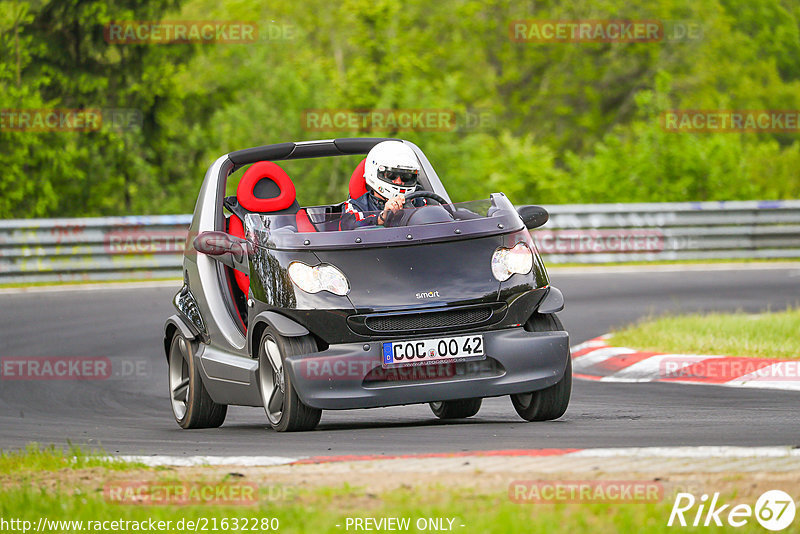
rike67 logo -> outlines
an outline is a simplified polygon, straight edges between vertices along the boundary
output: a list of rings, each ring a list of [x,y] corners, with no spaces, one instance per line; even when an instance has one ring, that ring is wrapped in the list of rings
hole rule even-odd
[[[754,508],[747,504],[738,504],[733,506],[720,502],[720,493],[714,493],[709,500],[709,495],[703,494],[698,500],[692,493],[677,493],[667,526],[721,526],[725,525],[736,528],[744,526],[753,518],[764,528],[771,531],[782,531],[792,524],[796,511],[796,506],[792,497],[782,490],[771,490],[762,494],[757,500]]]

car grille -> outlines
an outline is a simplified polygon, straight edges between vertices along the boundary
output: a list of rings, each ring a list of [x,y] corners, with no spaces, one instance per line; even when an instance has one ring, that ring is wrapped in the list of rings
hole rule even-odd
[[[492,316],[492,310],[488,307],[474,308],[433,312],[423,312],[411,314],[375,316],[366,317],[365,325],[374,332],[391,332],[440,328],[459,326],[467,326],[484,322]]]

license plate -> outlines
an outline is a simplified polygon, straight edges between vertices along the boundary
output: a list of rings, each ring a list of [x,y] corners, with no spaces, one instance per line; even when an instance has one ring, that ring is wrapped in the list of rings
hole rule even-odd
[[[463,361],[467,359],[485,359],[483,335],[467,335],[467,336],[383,343],[383,367],[419,365],[440,361]]]

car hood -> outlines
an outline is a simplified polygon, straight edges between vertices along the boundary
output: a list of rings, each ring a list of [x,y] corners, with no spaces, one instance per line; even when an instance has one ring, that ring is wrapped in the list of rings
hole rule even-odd
[[[347,276],[351,288],[348,296],[355,309],[362,311],[378,311],[390,309],[415,308],[493,301],[497,301],[500,284],[491,273],[491,258],[495,250],[502,245],[504,239],[502,235],[432,244],[414,244],[381,248],[370,248],[341,251],[314,251],[319,260],[336,266]]]

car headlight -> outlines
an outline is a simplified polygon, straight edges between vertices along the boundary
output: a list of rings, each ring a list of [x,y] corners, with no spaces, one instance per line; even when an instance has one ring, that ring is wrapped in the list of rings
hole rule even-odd
[[[514,274],[527,274],[532,270],[533,262],[533,255],[531,249],[523,242],[519,242],[512,248],[499,248],[494,252],[491,262],[492,273],[497,280],[502,282],[508,279]]]
[[[348,281],[343,273],[333,265],[327,264],[321,264],[313,267],[300,262],[294,262],[289,265],[288,271],[290,279],[302,290],[309,293],[316,293],[325,290],[337,295],[342,296],[346,295],[350,289]]]

